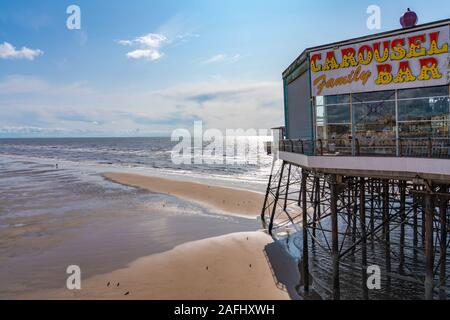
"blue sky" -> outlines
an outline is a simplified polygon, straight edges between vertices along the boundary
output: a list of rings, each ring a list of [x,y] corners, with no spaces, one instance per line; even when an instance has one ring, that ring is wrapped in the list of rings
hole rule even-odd
[[[283,124],[283,108],[281,72],[307,47],[399,28],[399,18],[408,6],[418,13],[420,23],[450,18],[450,1],[373,1],[351,0],[347,1],[253,0],[171,0],[167,1],[135,0],[130,1],[66,0],[2,0],[0,4],[0,136],[128,136],[169,134],[174,128],[191,128],[194,120],[203,120],[206,127],[217,128],[266,128]],[[382,22],[381,30],[367,30],[367,7],[373,4],[380,6]],[[66,7],[73,4],[81,7],[81,30],[68,30]]]

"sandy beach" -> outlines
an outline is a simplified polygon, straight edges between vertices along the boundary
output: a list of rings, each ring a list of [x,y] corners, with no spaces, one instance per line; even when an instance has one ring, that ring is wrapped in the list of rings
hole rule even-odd
[[[26,296],[27,299],[165,299],[185,300],[208,299],[214,300],[227,299],[255,299],[259,300],[270,299],[290,299],[288,291],[277,281],[267,257],[267,246],[272,243],[272,238],[263,232],[248,232],[227,235],[184,244],[166,252],[141,258],[132,263],[128,267],[109,273],[93,277],[82,281],[82,291],[71,291],[64,289],[45,291]]]
[[[53,214],[10,218],[9,224],[17,227],[2,230],[9,240],[2,241],[5,259],[2,271],[13,276],[5,279],[0,296],[15,299],[84,299],[93,300],[116,299],[165,299],[188,300],[205,299],[209,300],[246,299],[296,299],[295,287],[299,280],[297,264],[263,231],[257,231],[261,225],[253,219],[259,215],[264,196],[260,193],[226,187],[126,173],[109,173],[96,175],[98,180],[76,180],[65,171],[47,171],[27,176],[31,179],[40,175],[41,181],[48,181],[47,189],[39,188],[35,192],[47,194],[58,191],[54,199],[37,204],[10,200],[10,206],[14,205],[22,211],[33,210],[39,205],[47,212],[46,205],[61,203],[61,207],[56,207]],[[72,292],[66,288],[66,267],[73,264],[81,266],[82,290]],[[30,164],[30,171],[43,169]],[[22,263],[18,262],[32,260],[34,264]],[[66,210],[64,215],[60,215],[61,210]],[[132,186],[137,188],[127,188],[122,186]]]
[[[244,190],[238,190],[224,187],[185,181],[181,181],[149,176],[126,173],[105,173],[103,176],[108,179],[115,182],[144,189],[152,192],[173,195],[189,201],[193,201],[213,208],[227,214],[234,214],[246,217],[255,217],[259,216],[264,200],[264,195],[260,193]]]

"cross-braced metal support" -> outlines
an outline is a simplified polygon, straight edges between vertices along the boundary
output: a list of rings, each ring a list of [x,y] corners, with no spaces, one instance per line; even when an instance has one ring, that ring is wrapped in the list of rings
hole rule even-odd
[[[443,299],[448,298],[448,269],[450,265],[447,253],[450,242],[447,235],[449,228],[448,222],[450,218],[448,206],[450,195],[448,185],[434,184],[429,181],[350,176],[321,172],[304,168],[282,161],[270,179],[261,216],[264,225],[275,238],[291,237],[295,234],[300,234],[303,240],[298,242],[303,290],[307,293],[311,286],[327,298],[357,298],[368,299],[372,297],[388,298],[393,297],[422,298],[431,299],[439,297]],[[367,270],[368,266],[379,266],[382,277],[382,290],[371,290],[368,284],[371,280]],[[349,273],[351,281],[342,282],[341,277],[349,279]],[[411,290],[405,293],[404,287]],[[314,279],[311,284],[309,275]],[[355,282],[361,283],[356,287]]]

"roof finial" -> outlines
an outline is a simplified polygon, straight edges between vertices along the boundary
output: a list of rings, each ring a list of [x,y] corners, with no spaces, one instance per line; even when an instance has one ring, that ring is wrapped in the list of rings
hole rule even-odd
[[[409,28],[413,27],[417,24],[418,20],[418,17],[416,13],[410,10],[412,9],[408,8],[407,9],[407,13],[406,11],[400,19],[400,22],[403,28]]]

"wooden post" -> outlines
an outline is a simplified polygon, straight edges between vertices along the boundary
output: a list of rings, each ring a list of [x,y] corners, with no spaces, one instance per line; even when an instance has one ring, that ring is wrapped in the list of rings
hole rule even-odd
[[[330,177],[331,204],[331,219],[332,241],[332,263],[333,267],[332,276],[332,298],[335,300],[340,300],[340,293],[339,270],[339,249],[338,224],[337,201],[338,195],[337,188],[336,175],[332,174]]]

